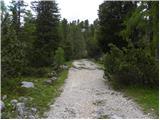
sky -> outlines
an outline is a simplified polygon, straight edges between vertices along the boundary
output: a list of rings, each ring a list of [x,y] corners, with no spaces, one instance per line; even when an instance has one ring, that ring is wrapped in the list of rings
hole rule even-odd
[[[56,1],[58,4],[58,6],[60,10],[61,18],[66,18],[69,22],[73,20],[78,20],[76,19],[84,20],[88,19],[90,23],[94,23],[93,22],[97,17],[98,19],[98,14],[97,16],[99,5],[105,0],[56,0]],[[23,0],[29,4],[33,0]],[[8,2],[12,0],[4,0],[8,5],[10,3]]]

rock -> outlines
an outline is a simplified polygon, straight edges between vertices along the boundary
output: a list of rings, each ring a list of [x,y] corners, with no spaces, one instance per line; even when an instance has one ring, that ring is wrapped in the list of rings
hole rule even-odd
[[[57,73],[54,71],[50,72],[52,73],[48,73],[48,77],[50,78],[54,76],[57,76]]]
[[[3,95],[2,100],[3,100],[7,99],[7,95]]]
[[[37,109],[32,107],[31,110],[34,114],[37,112]]]
[[[0,110],[3,110],[5,107],[5,105],[3,101],[0,101]]]
[[[57,81],[57,77],[53,77],[49,79],[44,81],[44,82],[48,84],[52,84],[56,79]]]
[[[16,109],[21,118],[24,118],[25,106],[25,104],[23,103],[17,103],[16,105]]]
[[[18,101],[15,99],[14,99],[10,101],[11,105],[15,108]]]
[[[31,115],[29,115],[28,118],[31,119],[35,119],[35,116]]]
[[[20,87],[30,88],[34,88],[34,84],[31,82],[24,81],[20,83],[23,85]]]
[[[69,68],[68,67],[67,65],[61,65],[60,68],[65,70]]]
[[[57,73],[54,71],[52,71],[52,75],[55,76],[57,76]]]
[[[48,80],[43,81],[48,84],[52,84],[53,81],[50,79]]]
[[[57,77],[52,77],[51,80],[53,81],[57,80]]]
[[[24,97],[19,97],[18,100],[25,103],[28,101],[28,98]]]

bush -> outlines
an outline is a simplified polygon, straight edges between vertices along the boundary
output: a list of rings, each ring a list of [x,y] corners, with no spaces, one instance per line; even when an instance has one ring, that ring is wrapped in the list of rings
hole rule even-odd
[[[141,85],[156,86],[158,87],[159,80],[158,73],[158,61],[152,56],[146,52],[146,49],[139,48],[135,48],[133,47],[121,50],[115,46],[113,45],[109,45],[111,46],[111,50],[109,54],[108,52],[105,57],[104,63],[105,67],[105,74],[108,76],[112,79],[112,82],[115,82],[119,84],[126,85]],[[112,77],[109,76],[114,76]]]
[[[125,85],[133,84],[140,83],[141,78],[140,80],[141,72],[137,66],[129,63],[122,63],[124,64],[120,64],[119,70],[115,73],[116,78],[117,76],[118,82],[120,85],[121,83]]]
[[[107,72],[111,74],[114,74],[118,71],[120,64],[123,60],[123,56],[124,56],[122,51],[114,45],[112,44],[110,44],[111,50],[111,52],[106,54],[105,57],[104,61],[104,65],[106,69],[106,73]]]

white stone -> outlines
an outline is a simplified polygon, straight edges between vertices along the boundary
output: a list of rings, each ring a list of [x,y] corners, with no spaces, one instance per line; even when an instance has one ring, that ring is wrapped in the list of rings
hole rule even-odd
[[[31,111],[34,113],[38,112],[37,111],[37,109],[35,108],[31,108]]]
[[[10,103],[11,103],[13,107],[15,107],[18,101],[15,99],[11,100]]]
[[[0,110],[3,110],[5,107],[5,105],[3,101],[0,101]]]
[[[57,77],[52,77],[51,80],[53,81],[57,80]]]
[[[30,88],[34,88],[34,84],[32,82],[28,82],[25,81],[21,82],[22,86],[20,87]]]

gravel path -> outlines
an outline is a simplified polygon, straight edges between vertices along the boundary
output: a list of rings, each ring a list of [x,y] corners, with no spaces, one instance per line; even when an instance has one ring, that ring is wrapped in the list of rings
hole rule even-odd
[[[69,69],[69,74],[60,97],[57,98],[54,104],[50,106],[50,110],[47,114],[48,118],[53,119],[53,118],[60,119],[69,118],[67,119],[76,118],[85,118],[83,119],[92,118],[109,118],[113,119],[134,118],[150,118],[149,116],[145,115],[144,114],[140,109],[132,100],[125,97],[124,97],[122,93],[118,92],[115,91],[109,88],[109,86],[104,83],[103,74],[104,74],[103,70],[98,69],[98,66],[92,62],[84,59],[82,60],[78,60],[73,62],[73,67]]]

